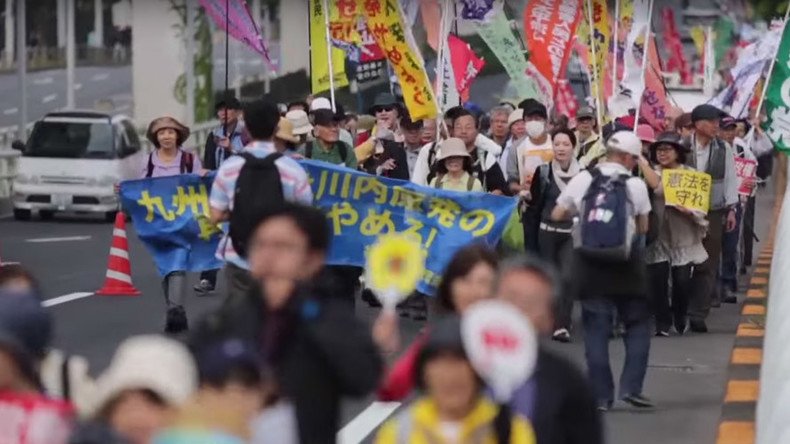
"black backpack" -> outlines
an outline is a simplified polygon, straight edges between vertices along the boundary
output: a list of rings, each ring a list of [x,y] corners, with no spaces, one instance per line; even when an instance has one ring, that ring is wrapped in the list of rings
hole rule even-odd
[[[182,154],[180,162],[180,174],[194,173],[194,156],[191,152],[182,151]],[[151,178],[155,167],[152,159],[153,153],[150,153],[148,158],[146,178]]]
[[[279,153],[273,153],[263,158],[259,158],[249,153],[245,152],[240,154],[245,160],[236,182],[233,200],[233,208],[231,212],[229,233],[234,250],[242,257],[246,258],[248,240],[260,219],[268,213],[278,208],[284,203],[283,188],[279,171],[274,163],[283,155]]]
[[[340,156],[343,163],[345,164],[348,154],[348,148],[346,144],[339,140],[336,144],[338,147]],[[313,153],[313,146],[314,142],[306,144],[305,151],[305,158],[312,159]]]

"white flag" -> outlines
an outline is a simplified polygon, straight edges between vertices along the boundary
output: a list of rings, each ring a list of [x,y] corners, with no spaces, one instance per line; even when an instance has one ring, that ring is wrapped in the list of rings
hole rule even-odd
[[[634,11],[631,29],[627,37],[624,58],[624,68],[625,66],[624,78],[621,84],[623,89],[630,91],[626,96],[630,97],[633,107],[636,108],[641,99],[645,88],[644,77],[642,70],[642,66],[646,43],[644,40],[645,33],[649,26],[650,8],[653,3],[649,0],[634,0],[633,5]]]

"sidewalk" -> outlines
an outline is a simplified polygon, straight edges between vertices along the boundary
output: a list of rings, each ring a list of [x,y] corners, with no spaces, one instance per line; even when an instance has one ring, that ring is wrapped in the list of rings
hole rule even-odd
[[[709,334],[689,333],[682,337],[653,338],[644,393],[656,402],[658,407],[653,411],[637,411],[619,402],[605,417],[607,443],[616,444],[715,444],[730,371],[730,361],[744,304],[749,276],[740,276],[741,291],[738,304],[723,304],[721,308],[713,309],[708,320]],[[774,186],[770,184],[758,195],[755,230],[761,242],[755,244],[755,254],[761,253],[769,240],[774,202]],[[573,344],[553,344],[552,347],[568,356],[584,368],[584,354],[582,337],[575,335]],[[613,371],[617,382],[624,357],[622,340],[613,340],[610,344]],[[577,335],[581,335],[581,324],[574,329]]]

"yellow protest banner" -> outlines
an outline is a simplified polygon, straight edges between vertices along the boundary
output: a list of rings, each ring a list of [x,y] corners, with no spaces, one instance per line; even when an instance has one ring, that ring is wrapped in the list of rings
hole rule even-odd
[[[329,67],[326,37],[326,31],[325,13],[322,0],[309,0],[310,27],[311,83],[311,92],[316,94],[330,89]],[[332,63],[334,74],[334,87],[338,88],[349,85],[345,70],[345,51],[333,47],[331,51],[332,55]],[[330,10],[335,6],[335,2],[331,2]]]
[[[402,90],[405,103],[412,120],[416,120],[436,117],[438,110],[435,97],[421,57],[415,48],[411,48],[406,33],[411,31],[405,27],[401,7],[398,0],[366,0],[364,4],[363,13],[366,18],[368,29],[374,37],[379,46],[385,53],[396,74]]]
[[[710,206],[710,199],[712,184],[712,180],[710,175],[705,173],[692,170],[682,169],[670,169],[662,171],[662,182],[664,191],[666,206],[680,207],[697,212],[707,214]]]
[[[606,67],[608,59],[611,35],[608,10],[606,0],[592,0],[592,12],[593,20],[592,45],[595,45],[595,65],[597,82],[594,93],[599,99],[597,107],[602,107],[606,102],[606,98],[604,95],[605,88],[604,88],[606,73],[610,71]],[[601,114],[604,111],[600,110]]]

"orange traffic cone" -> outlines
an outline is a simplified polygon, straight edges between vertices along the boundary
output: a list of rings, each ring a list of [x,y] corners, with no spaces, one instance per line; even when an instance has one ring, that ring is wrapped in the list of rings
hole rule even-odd
[[[113,231],[113,238],[110,250],[105,282],[102,288],[96,292],[97,295],[112,296],[124,295],[131,296],[140,295],[140,292],[132,284],[128,244],[125,225],[126,225],[125,215],[121,212],[118,212]]]

